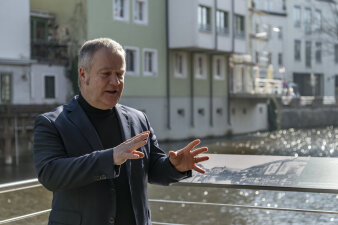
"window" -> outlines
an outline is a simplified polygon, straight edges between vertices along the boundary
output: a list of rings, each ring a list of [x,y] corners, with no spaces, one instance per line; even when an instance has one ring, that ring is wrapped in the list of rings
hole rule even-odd
[[[283,39],[283,28],[282,27],[278,27],[279,29],[278,33],[278,37],[279,39]]]
[[[306,8],[305,11],[305,23],[304,21],[305,25],[304,23],[305,27],[305,33],[307,34],[311,34],[311,27],[312,23],[311,18],[311,10],[310,8]]]
[[[267,26],[266,24],[266,28],[267,38],[271,38],[271,35],[272,27],[269,23]]]
[[[198,8],[198,19],[199,29],[202,31],[211,31],[211,21],[210,8],[203,6],[199,5]]]
[[[322,27],[322,17],[321,10],[316,9],[315,11],[314,20],[314,29],[318,31],[320,31]]]
[[[152,49],[143,49],[143,63],[144,61],[143,67],[143,71],[145,76],[156,76],[157,74],[157,51]]]
[[[48,39],[48,19],[46,18],[35,17],[31,17],[31,40],[34,41],[47,41]]]
[[[322,61],[322,43],[320,42],[316,42],[315,47],[316,45],[316,50],[315,55],[316,61],[317,63],[321,63]]]
[[[311,41],[306,41],[305,46],[306,44],[305,49],[305,63],[306,67],[311,67]]]
[[[138,76],[139,74],[139,49],[135,47],[125,47],[126,57],[126,75],[131,75]]]
[[[214,78],[216,80],[224,80],[225,78],[225,58],[222,56],[214,56],[213,60],[213,64]]]
[[[256,23],[255,28],[256,34],[259,33],[260,33],[260,24],[258,23]]]
[[[294,26],[296,27],[300,27],[301,25],[301,10],[300,6],[294,6],[294,11],[293,15],[294,19]]]
[[[299,40],[295,40],[294,47],[294,56],[296,61],[300,61],[301,59],[301,41]]]
[[[129,0],[113,0],[114,19],[116,20],[123,21],[129,21]]]
[[[338,64],[338,44],[335,44],[334,48],[335,58],[335,63]]]
[[[260,58],[259,53],[259,52],[257,51],[255,52],[256,64],[259,64],[260,63],[259,56]]]
[[[228,13],[224,11],[217,10],[216,15],[216,22],[217,32],[223,34],[227,34],[229,32],[228,21]]]
[[[239,38],[244,38],[245,36],[245,17],[240,15],[235,15],[235,36]]]
[[[194,60],[195,58],[195,77],[198,79],[206,79],[207,77],[207,70],[206,59],[205,55],[201,54],[196,54]]]
[[[279,66],[283,66],[283,54],[282,53],[278,53],[278,64]]]
[[[143,24],[147,24],[148,20],[148,0],[134,0],[134,22],[136,23]]]
[[[283,0],[282,3],[283,4],[282,7],[283,10],[286,10],[286,0]]]
[[[186,73],[187,75],[186,68],[186,54],[185,54],[181,52],[178,52],[174,54],[174,76],[178,78],[186,78]]]
[[[268,54],[268,65],[272,64],[272,54],[270,51]]]
[[[11,79],[11,74],[9,73],[0,73],[0,103],[5,104],[11,103],[12,88]]]
[[[54,99],[55,97],[55,77],[53,76],[45,76],[45,98],[50,99]]]

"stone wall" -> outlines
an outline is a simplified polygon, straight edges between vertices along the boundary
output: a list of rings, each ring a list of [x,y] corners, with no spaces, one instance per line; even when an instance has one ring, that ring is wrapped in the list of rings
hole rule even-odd
[[[279,108],[279,120],[281,129],[296,128],[308,128],[317,127],[334,126],[338,126],[338,106],[333,98],[319,97],[302,97],[298,98],[292,98],[289,102],[279,98],[277,100]],[[288,105],[284,103],[288,102]]]

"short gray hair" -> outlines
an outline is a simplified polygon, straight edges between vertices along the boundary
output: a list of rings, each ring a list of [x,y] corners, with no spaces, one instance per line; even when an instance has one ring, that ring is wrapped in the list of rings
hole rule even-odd
[[[88,73],[91,69],[91,65],[93,56],[95,52],[102,48],[106,48],[110,50],[114,53],[118,53],[123,55],[124,58],[126,54],[121,44],[109,38],[96,38],[98,39],[89,40],[85,42],[82,46],[79,51],[78,60],[78,69],[81,67],[85,69]],[[78,84],[80,88],[80,80],[78,77]]]

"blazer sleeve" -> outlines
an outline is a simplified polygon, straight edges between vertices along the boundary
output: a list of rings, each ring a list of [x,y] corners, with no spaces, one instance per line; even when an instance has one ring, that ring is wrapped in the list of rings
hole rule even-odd
[[[150,143],[150,162],[148,174],[148,179],[149,183],[152,183],[162,185],[168,185],[171,183],[177,182],[183,179],[190,177],[192,173],[191,170],[185,172],[181,172],[176,169],[170,162],[169,158],[159,147],[157,139],[153,129],[150,125],[146,115],[144,114],[148,128],[150,132],[150,137],[149,135]]]
[[[100,151],[95,151],[89,154],[77,157],[69,157],[66,151],[60,135],[55,126],[54,122],[44,115],[40,115],[36,119],[35,123],[33,151],[34,151],[34,162],[39,181],[48,189],[52,191],[57,191],[71,189],[81,187],[96,181],[114,178],[119,175],[119,166],[114,166],[113,161],[113,149],[108,149]]]

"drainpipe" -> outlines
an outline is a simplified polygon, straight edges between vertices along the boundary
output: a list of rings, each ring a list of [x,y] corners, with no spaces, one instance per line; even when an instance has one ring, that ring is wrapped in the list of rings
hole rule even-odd
[[[190,53],[190,103],[191,111],[190,109],[191,118],[191,122],[190,120],[191,126],[192,127],[194,127],[195,126],[194,121],[194,82],[193,65],[194,65],[193,61],[194,61],[193,57],[193,53],[191,51]]]
[[[169,5],[168,0],[166,0],[166,11],[165,9],[166,16],[165,14],[166,20],[165,18],[166,22],[166,93],[167,111],[167,127],[169,131],[171,128],[171,108],[170,89],[170,74],[169,67],[170,69],[169,62],[170,64],[169,55]]]
[[[235,0],[232,0],[232,9],[231,13],[232,17],[231,29],[232,33],[231,38],[232,45],[230,54],[228,56],[228,61],[227,59],[228,67],[227,65],[228,78],[227,87],[228,91],[227,102],[227,110],[228,108],[227,119],[228,125],[231,125],[231,116],[230,111],[231,113],[230,106],[231,106],[230,103],[231,83],[232,81],[231,77],[233,76],[233,70],[234,69],[230,68],[230,58],[233,53],[234,53],[235,41],[235,29],[234,31],[235,19],[234,13],[235,7]]]
[[[212,55],[211,55],[209,60],[209,64],[210,82],[210,119],[210,126],[213,126],[213,105],[213,72],[212,59]],[[214,0],[214,37],[214,49],[216,52],[218,48],[218,44],[217,42],[218,40],[216,22],[217,4],[217,0]]]

